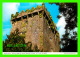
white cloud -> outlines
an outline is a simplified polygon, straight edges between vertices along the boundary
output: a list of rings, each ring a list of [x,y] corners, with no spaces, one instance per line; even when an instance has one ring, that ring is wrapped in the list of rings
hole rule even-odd
[[[65,32],[65,28],[64,30],[66,24],[65,19],[66,18],[62,15],[60,16],[62,16],[57,23],[57,28],[59,28],[58,33],[59,31],[60,37],[60,39]]]
[[[57,27],[65,27],[66,23],[65,21],[65,17],[62,15],[60,16],[62,16],[59,20],[57,24]]]
[[[6,27],[3,29],[3,40],[6,39],[6,33],[8,35],[10,34],[10,29],[11,29],[11,27],[9,27],[10,26],[10,23],[7,23],[8,22],[10,21],[10,18],[11,18],[11,14],[15,14],[18,11],[18,7],[20,5],[20,3],[3,3],[3,27]],[[7,24],[6,23],[7,23]],[[8,25],[9,24],[9,25]]]
[[[3,22],[8,21],[10,20],[11,14],[15,14],[18,10],[18,5],[19,7],[20,3],[3,3]]]
[[[9,25],[6,25],[5,23],[10,21],[10,18],[11,18],[11,14],[15,14],[16,12],[18,12],[19,9],[18,8],[20,6],[20,3],[3,3],[3,25],[5,27],[5,29],[3,29],[3,39],[6,39],[4,38],[6,36],[6,34],[9,35],[11,29],[11,27],[10,28],[7,28],[7,26],[9,27]],[[32,5],[41,5],[42,3],[29,3],[29,6],[28,7],[32,6]],[[5,25],[5,26],[4,25]]]

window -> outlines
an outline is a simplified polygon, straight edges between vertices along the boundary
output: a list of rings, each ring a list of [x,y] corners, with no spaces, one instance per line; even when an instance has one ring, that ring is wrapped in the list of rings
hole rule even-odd
[[[51,21],[49,19],[48,23],[51,24]]]
[[[45,16],[47,14],[44,12],[43,16]]]
[[[34,12],[36,13],[33,13],[33,16],[38,15],[38,12]]]
[[[15,19],[13,19],[12,22],[15,22]]]
[[[21,20],[21,17],[20,17],[16,19],[17,21]]]
[[[25,15],[24,14],[23,19],[26,19],[27,17],[27,15]]]
[[[42,11],[39,11],[39,14],[42,14]]]
[[[32,15],[30,14],[28,14],[28,17],[32,17]]]
[[[48,18],[46,14],[45,18],[48,20]]]

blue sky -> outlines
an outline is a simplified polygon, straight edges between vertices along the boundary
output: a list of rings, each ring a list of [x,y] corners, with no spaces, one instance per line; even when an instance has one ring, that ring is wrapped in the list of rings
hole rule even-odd
[[[5,36],[10,34],[10,31],[12,27],[10,20],[11,16],[11,14],[15,14],[17,12],[21,12],[23,9],[25,11],[27,9],[31,9],[32,7],[36,7],[38,5],[42,5],[42,3],[3,3],[3,39],[4,41],[7,37]],[[45,3],[45,6],[50,13],[50,14],[52,17],[52,18],[58,29],[59,34],[60,32],[60,38],[62,34],[64,34],[65,29],[64,28],[66,24],[64,18],[64,16],[62,16],[60,20],[59,18],[58,20],[57,15],[59,15],[59,9],[58,11],[59,7],[59,6],[55,4],[52,4],[52,5],[48,3]]]

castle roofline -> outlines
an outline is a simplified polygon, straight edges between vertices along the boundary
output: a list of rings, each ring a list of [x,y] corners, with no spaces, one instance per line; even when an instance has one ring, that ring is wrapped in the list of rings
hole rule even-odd
[[[42,8],[38,10],[35,10],[32,12],[27,13],[25,12],[19,14],[16,18],[22,17],[22,16],[35,13],[36,12],[42,11],[43,9]]]
[[[42,3],[42,6],[39,6],[39,4],[36,8],[32,7],[32,9],[28,9],[25,11],[21,11],[20,13],[16,12],[16,14],[12,14],[11,16],[11,20],[14,19],[15,19],[28,14],[32,14],[32,13],[40,11],[46,9]]]
[[[49,25],[52,31],[53,29],[56,30],[56,26],[55,23],[52,21],[52,17],[50,16],[50,14],[44,6],[40,6],[41,8],[37,8],[34,10],[30,12],[28,12],[29,10],[28,10],[24,12],[23,10],[21,13],[16,13],[19,14],[17,16],[11,19],[12,22],[12,25],[15,22],[26,18],[26,19],[29,18],[29,15],[33,15],[34,13],[38,13],[39,14],[40,12],[43,12],[43,17],[45,15],[45,18],[48,20]],[[33,17],[33,16],[30,16]],[[25,16],[26,16],[26,17]],[[24,18],[25,17],[25,18]],[[57,31],[56,31],[57,32]]]

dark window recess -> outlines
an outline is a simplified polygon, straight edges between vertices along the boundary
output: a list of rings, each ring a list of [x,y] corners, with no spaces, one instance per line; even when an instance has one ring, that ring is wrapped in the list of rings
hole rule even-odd
[[[33,16],[38,15],[38,12],[34,12],[36,13],[33,13]]]
[[[28,14],[28,17],[32,17],[32,15],[30,14]]]
[[[44,12],[43,16],[46,16],[46,13]]]
[[[41,12],[43,11],[39,11],[39,14],[43,13]]]
[[[15,22],[17,20],[13,19],[12,22]]]
[[[48,20],[48,18],[46,14],[45,18]]]
[[[16,20],[12,20],[12,25],[15,21]]]
[[[52,27],[51,29],[54,34],[54,29]]]
[[[23,19],[26,19],[27,17],[27,15],[25,15],[24,14]]]
[[[58,31],[55,31],[55,35],[57,32]]]
[[[59,36],[56,37],[59,38]]]
[[[21,17],[20,17],[15,20],[17,21],[21,20]]]
[[[51,24],[51,21],[49,19],[48,23]]]
[[[58,32],[55,30],[54,34],[56,34]]]

